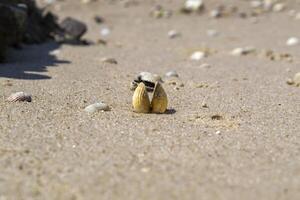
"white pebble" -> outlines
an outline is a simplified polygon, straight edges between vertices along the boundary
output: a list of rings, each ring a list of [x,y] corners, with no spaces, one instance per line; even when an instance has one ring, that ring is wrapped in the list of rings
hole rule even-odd
[[[170,71],[168,71],[165,75],[165,77],[179,77],[178,73],[174,70]]]
[[[170,39],[180,36],[180,33],[175,30],[171,30],[168,32],[168,36]]]
[[[100,102],[94,104],[92,104],[88,106],[84,109],[86,112],[93,113],[97,111],[108,111],[110,110],[109,106],[104,103]]]
[[[273,11],[276,12],[280,12],[284,10],[285,8],[285,4],[281,3],[278,3],[273,6]]]
[[[234,49],[229,53],[234,56],[239,56],[243,55],[243,48],[236,48]]]
[[[262,1],[258,0],[254,0],[250,2],[250,6],[253,8],[258,8],[262,6],[263,5]]]
[[[255,48],[250,46],[248,47],[240,48],[236,48],[231,51],[230,54],[234,56],[239,56],[248,54],[255,51]]]
[[[56,56],[60,54],[62,52],[58,49],[54,50],[53,50],[49,52],[49,55]]]
[[[286,45],[289,46],[294,46],[298,44],[299,44],[299,39],[296,37],[291,37],[286,41]]]
[[[185,3],[184,8],[188,10],[195,11],[202,9],[204,7],[204,3],[203,0],[187,0]]]
[[[221,17],[221,11],[218,9],[214,9],[210,11],[210,17],[215,18]]]
[[[111,32],[109,28],[103,28],[103,30],[102,28],[100,32],[102,36],[108,36],[110,33]]]
[[[193,53],[190,57],[191,61],[192,60],[198,61],[202,59],[206,56],[205,52],[199,51],[197,51]]]

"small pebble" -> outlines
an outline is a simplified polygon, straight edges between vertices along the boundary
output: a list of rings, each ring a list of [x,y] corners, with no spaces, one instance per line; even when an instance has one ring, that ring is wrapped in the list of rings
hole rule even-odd
[[[294,84],[298,87],[300,86],[300,72],[299,72],[295,74],[293,80]]]
[[[278,3],[273,6],[273,11],[276,12],[280,12],[284,10],[285,8],[285,4],[281,3]]]
[[[286,41],[286,45],[289,46],[294,46],[299,44],[299,39],[296,37],[291,37]]]
[[[105,20],[101,17],[97,15],[94,17],[94,21],[99,24],[103,23],[104,21]]]
[[[254,49],[256,48],[252,47],[248,46],[250,47],[238,48],[236,48],[231,51],[230,54],[234,56],[237,56],[246,55],[250,53],[252,53],[256,50]]]
[[[58,49],[54,50],[53,50],[49,52],[49,55],[56,56],[60,54],[62,52]]]
[[[168,37],[171,39],[175,38],[181,35],[180,34],[180,33],[175,30],[170,30],[168,33]]]
[[[108,36],[111,32],[109,28],[102,28],[100,32],[101,35],[104,36]]]
[[[204,8],[204,4],[203,0],[186,0],[184,6],[184,10],[189,11],[199,11],[203,9]]]
[[[168,71],[165,75],[165,77],[179,77],[178,73],[174,70],[170,71]]]
[[[221,17],[222,14],[220,10],[218,9],[214,9],[210,11],[210,17],[214,18],[218,18]]]
[[[60,24],[60,28],[64,30],[67,35],[67,38],[72,39],[78,40],[86,33],[87,29],[87,25],[84,23],[76,19],[70,17],[66,17]]]
[[[221,133],[221,131],[216,131],[215,133],[216,135],[220,135]]]
[[[109,58],[105,57],[101,59],[101,62],[105,63],[114,64],[118,64],[117,60],[114,58]]]
[[[208,108],[208,107],[207,103],[203,102],[201,105],[202,108]]]
[[[202,59],[206,56],[206,53],[201,51],[197,51],[193,53],[190,57],[191,60],[198,61]]]
[[[109,106],[104,103],[100,102],[97,103],[93,104],[92,104],[86,107],[85,108],[84,110],[89,113],[93,113],[97,111],[108,111],[110,110]]]
[[[263,3],[262,1],[258,0],[253,0],[250,2],[250,6],[253,8],[258,8],[262,7]]]

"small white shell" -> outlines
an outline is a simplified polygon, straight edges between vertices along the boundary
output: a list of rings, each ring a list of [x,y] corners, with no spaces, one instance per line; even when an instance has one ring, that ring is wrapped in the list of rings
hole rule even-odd
[[[240,48],[236,48],[231,51],[230,54],[234,56],[240,56],[249,54],[255,52],[256,49],[255,48],[251,46],[247,46],[247,47]]]
[[[168,71],[165,75],[165,77],[179,77],[178,73],[174,70],[170,71]]]
[[[286,41],[286,45],[289,46],[294,46],[298,44],[299,44],[299,39],[296,37],[291,37]]]
[[[293,80],[293,81],[296,86],[300,86],[300,72],[299,72],[295,74]]]
[[[101,62],[105,63],[114,64],[118,64],[117,60],[115,58],[111,58],[105,57],[101,59]]]
[[[195,11],[203,9],[204,5],[204,4],[203,0],[186,0],[185,5],[184,3],[184,8],[187,10],[191,11]]]
[[[273,11],[276,12],[280,12],[284,10],[286,6],[285,5],[284,3],[276,3],[273,7]]]
[[[97,111],[108,111],[110,110],[109,106],[104,103],[101,102],[97,102],[97,103],[89,105],[90,106],[85,107],[85,109],[84,109],[86,112],[93,113]]]
[[[9,102],[11,102],[24,101],[31,102],[32,99],[30,94],[28,94],[24,92],[17,92],[12,94],[7,98],[8,103]]]
[[[174,30],[170,30],[168,33],[168,37],[171,39],[175,38],[176,37],[180,36],[180,33],[178,31]]]
[[[206,56],[206,53],[201,51],[197,51],[193,53],[190,57],[191,61],[192,60],[198,61],[202,59]]]

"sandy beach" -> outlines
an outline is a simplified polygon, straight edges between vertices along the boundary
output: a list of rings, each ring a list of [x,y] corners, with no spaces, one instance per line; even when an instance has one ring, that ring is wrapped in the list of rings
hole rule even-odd
[[[6,63],[0,65],[0,200],[45,199],[69,200],[94,199],[179,199],[245,200],[262,199],[300,199],[300,88],[286,84],[286,80],[300,71],[300,45],[286,46],[286,40],[291,37],[300,37],[300,20],[295,20],[288,15],[289,9],[300,11],[300,4],[295,1],[285,1],[286,9],[281,12],[272,12],[252,17],[241,18],[235,15],[216,19],[209,16],[209,10],[214,8],[220,1],[205,1],[206,10],[201,14],[183,14],[178,11],[184,1],[141,1],[126,7],[118,1],[101,1],[83,4],[78,1],[67,0],[55,2],[50,9],[61,19],[69,15],[88,24],[88,31],[84,37],[96,44],[85,46],[58,44],[52,41],[37,45],[26,45],[20,50],[10,50]],[[129,90],[131,81],[143,70],[162,75],[171,70],[176,70],[184,86],[163,83],[169,99],[168,113],[162,114],[141,114],[132,112],[132,99],[133,91]],[[32,102],[18,102],[12,103],[5,101],[9,94],[22,91],[32,94]],[[151,9],[158,4],[173,11],[172,17],[159,19],[150,16]],[[90,114],[84,111],[84,107],[99,101],[106,103],[112,110]],[[235,57],[230,53],[234,48],[253,46],[257,52]],[[288,54],[291,59],[272,60],[262,54],[268,48],[276,54]],[[241,10],[249,11],[249,1],[223,1],[223,5],[236,5]],[[198,61],[191,60],[190,56],[195,50],[207,50],[209,55]],[[100,62],[103,57],[115,58],[118,64]],[[168,35],[169,30],[177,30],[181,35],[171,39]],[[97,14],[106,20],[98,25],[93,19]],[[99,31],[104,28],[110,28],[110,34],[102,37]],[[218,32],[217,36],[211,37],[206,32],[212,29]],[[107,40],[106,45],[96,43],[100,39]]]

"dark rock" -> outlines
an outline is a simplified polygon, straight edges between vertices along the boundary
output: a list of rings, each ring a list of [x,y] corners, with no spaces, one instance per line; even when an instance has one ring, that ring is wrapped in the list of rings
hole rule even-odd
[[[0,61],[3,61],[5,54],[6,49],[9,47],[18,47],[23,42],[28,44],[35,43],[40,43],[52,38],[56,33],[59,28],[56,17],[53,14],[37,8],[34,0],[1,0],[0,3]]]
[[[64,31],[65,35],[65,38],[71,40],[80,40],[80,39],[85,32],[87,31],[87,27],[84,23],[70,17],[66,17],[68,18],[64,19],[60,25],[60,28]]]
[[[105,20],[101,17],[97,15],[94,17],[95,22],[99,24],[103,23],[104,21]]]
[[[25,31],[26,24],[27,20],[27,15],[26,10],[23,9],[16,6],[7,5],[0,3],[0,61],[3,61],[7,47],[11,45],[14,45],[22,41],[22,37]]]

